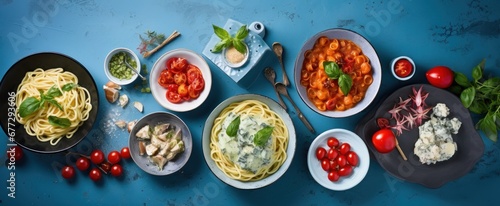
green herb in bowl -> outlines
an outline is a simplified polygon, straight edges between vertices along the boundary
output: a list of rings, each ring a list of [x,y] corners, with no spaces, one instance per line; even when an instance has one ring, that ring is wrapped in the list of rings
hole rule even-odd
[[[137,67],[137,62],[129,55],[124,52],[119,52],[112,56],[108,66],[109,66],[109,71],[111,75],[121,80],[125,79],[126,80],[131,79],[134,75],[135,73],[129,68],[125,65],[125,61],[135,68]]]

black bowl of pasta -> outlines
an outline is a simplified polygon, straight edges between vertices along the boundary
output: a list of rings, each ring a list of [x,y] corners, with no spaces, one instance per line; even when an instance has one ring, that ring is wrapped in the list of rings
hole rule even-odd
[[[275,101],[267,97],[254,94],[244,94],[231,97],[219,104],[212,112],[207,119],[203,129],[202,146],[203,154],[206,162],[211,171],[223,182],[238,189],[258,189],[271,184],[276,181],[286,172],[292,161],[296,146],[296,136],[294,126],[287,112]]]
[[[91,130],[96,118],[99,104],[98,93],[94,79],[83,65],[74,59],[62,54],[46,52],[29,55],[13,64],[3,77],[0,83],[0,98],[6,100],[8,104],[0,104],[0,120],[1,126],[8,138],[8,143],[17,144],[31,151],[42,153],[54,153],[64,151],[78,144]]]
[[[294,75],[295,85],[301,99],[314,111],[324,116],[338,118],[352,116],[362,111],[373,101],[377,94],[381,83],[382,74],[380,60],[375,50],[366,38],[355,32],[344,29],[330,29],[318,33],[306,41],[298,55],[295,62]]]

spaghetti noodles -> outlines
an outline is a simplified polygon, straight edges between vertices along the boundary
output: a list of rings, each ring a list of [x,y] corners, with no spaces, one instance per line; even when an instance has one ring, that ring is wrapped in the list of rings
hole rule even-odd
[[[27,133],[32,136],[36,136],[39,141],[44,142],[50,142],[51,145],[55,145],[64,137],[71,138],[80,126],[89,118],[89,114],[92,108],[90,94],[86,88],[78,86],[67,91],[62,89],[63,85],[71,84],[78,85],[78,78],[71,72],[65,71],[61,68],[56,68],[44,70],[39,67],[33,71],[26,74],[18,87],[16,95],[16,120],[23,125]],[[61,94],[53,98],[60,107],[56,106],[55,103],[42,103],[37,111],[24,117],[20,116],[20,105],[29,97],[41,99],[41,94],[52,88],[58,88]],[[69,120],[70,124],[66,127],[56,126],[50,123],[49,117],[54,117]]]
[[[211,156],[217,166],[230,178],[242,181],[256,181],[264,178],[276,172],[281,166],[287,158],[286,152],[288,144],[288,130],[283,120],[265,104],[256,100],[246,100],[233,103],[221,111],[218,117],[214,120],[214,124],[211,130],[210,144]],[[270,126],[274,128],[270,137],[264,145],[259,146],[254,143],[254,138],[259,130]],[[240,117],[241,124],[235,137],[229,137],[226,132],[229,125],[236,117]]]

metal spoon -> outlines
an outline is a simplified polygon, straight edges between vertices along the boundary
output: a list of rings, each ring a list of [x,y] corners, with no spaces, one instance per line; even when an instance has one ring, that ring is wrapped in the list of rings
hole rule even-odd
[[[279,93],[283,95],[288,98],[288,99],[291,103],[295,109],[299,118],[312,133],[315,133],[315,130],[297,106],[293,101],[289,95],[286,87],[283,83],[277,82],[275,85],[275,87]]]
[[[290,85],[290,83],[287,75],[285,69],[282,58],[283,58],[283,49],[282,45],[278,42],[274,42],[272,45],[274,53],[276,54],[280,63],[282,69],[283,77],[283,84],[286,86]]]
[[[122,59],[122,62],[124,62],[126,66],[130,69],[135,73],[139,75],[138,76],[143,80],[146,80],[146,78],[142,76],[139,72],[140,71],[138,71],[131,66],[125,59],[126,58]]]
[[[266,67],[264,71],[264,74],[267,79],[272,85],[275,92],[278,98],[280,104],[286,111],[287,109],[287,108],[283,100],[279,94],[275,86],[275,80],[276,74],[273,68],[269,67]]]

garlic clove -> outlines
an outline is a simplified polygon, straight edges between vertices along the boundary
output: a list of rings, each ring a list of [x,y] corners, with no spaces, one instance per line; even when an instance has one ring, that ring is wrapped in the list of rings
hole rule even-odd
[[[107,100],[109,103],[113,103],[116,102],[119,96],[119,91],[116,89],[108,87],[105,84],[103,87],[105,94],[105,96]]]
[[[127,127],[128,132],[130,133],[137,122],[137,120],[133,120],[133,121],[128,122]]]
[[[143,111],[143,104],[139,102],[135,101],[137,102],[134,102],[134,106],[138,111],[142,113]]]
[[[119,120],[115,122],[115,125],[123,129],[124,128],[126,127],[127,123],[123,120]]]
[[[125,94],[124,94],[120,96],[119,99],[119,103],[118,103],[122,108],[126,106],[129,101],[129,99],[127,95]]]
[[[121,86],[111,81],[108,81],[105,86],[111,88],[119,90],[121,90]]]

